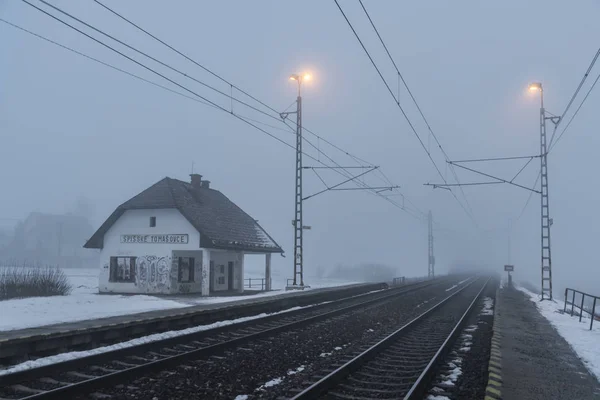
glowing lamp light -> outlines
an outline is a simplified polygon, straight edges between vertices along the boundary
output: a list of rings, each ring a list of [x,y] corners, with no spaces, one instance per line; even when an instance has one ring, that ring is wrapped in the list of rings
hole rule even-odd
[[[293,81],[300,81],[298,82],[308,81],[312,79],[312,77],[310,74],[306,73],[302,75],[296,74],[291,75],[289,79]]]
[[[529,91],[532,92],[540,91],[542,90],[542,86],[541,83],[531,83],[529,86]]]

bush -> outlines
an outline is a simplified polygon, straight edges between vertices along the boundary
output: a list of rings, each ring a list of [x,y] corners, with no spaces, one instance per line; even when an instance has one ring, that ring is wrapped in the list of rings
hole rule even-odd
[[[22,266],[0,267],[0,300],[3,300],[15,298],[38,297],[60,295],[67,295],[71,293],[72,287],[66,275],[60,268],[51,266],[41,267],[31,267],[24,265]]]

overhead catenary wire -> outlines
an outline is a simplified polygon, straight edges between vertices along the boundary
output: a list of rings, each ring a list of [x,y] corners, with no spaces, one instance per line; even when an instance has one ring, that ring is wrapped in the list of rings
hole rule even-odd
[[[66,11],[44,0],[37,0],[40,2],[68,17],[103,35],[137,53],[142,55],[159,64],[209,89],[214,91],[232,101],[237,102],[266,116],[277,121],[280,121],[279,114],[275,115],[270,114],[233,96],[206,83],[197,79],[190,75],[146,53],[106,32],[88,23]],[[229,87],[233,88],[232,83]],[[228,112],[233,113],[232,109]],[[27,4],[31,4],[24,0]]]
[[[563,119],[566,115],[580,91],[588,77],[600,55],[600,47],[595,54],[579,84],[566,107],[561,116],[558,123],[555,126],[553,133],[549,142],[550,149],[547,151],[549,152],[553,146],[554,141],[553,140],[555,136],[558,126]],[[582,105],[585,101],[598,80],[597,78],[586,96],[571,119],[568,124],[562,132],[556,142],[558,142],[574,118],[577,114]]]
[[[595,87],[600,78],[600,72],[598,76],[599,77],[597,77],[584,98],[571,118],[565,127],[557,138],[555,142],[551,144],[550,149],[547,151],[549,152],[555,147],[563,136],[564,134],[571,125],[571,124],[575,118],[578,114],[583,105]]]
[[[192,58],[180,50],[171,45],[150,32],[128,18],[98,0],[92,0],[113,14],[136,28],[194,64],[217,78],[228,85],[257,102],[271,111],[279,115],[279,111],[259,99],[215,72]],[[350,157],[362,162],[373,164],[351,154],[324,138],[315,133],[311,130],[303,126],[303,131],[307,132]],[[286,110],[290,108],[294,103],[291,104]]]
[[[278,112],[274,108],[268,105],[218,74],[206,67],[171,45],[162,40],[128,18],[102,3],[100,0],[92,0],[104,8],[152,38],[201,68],[242,93],[274,112]],[[302,130],[309,133],[333,147],[337,150],[342,152],[348,156],[354,159],[358,162],[372,164],[363,159],[357,157],[342,149],[328,140],[318,135],[304,126]],[[317,149],[318,154],[325,154],[319,149],[318,145],[316,148],[311,142],[311,145]],[[361,183],[358,181],[354,183]]]
[[[352,24],[339,4],[338,0],[334,0],[334,1],[345,20],[375,69],[401,112],[415,136],[439,175],[446,184],[447,182],[444,176],[421,138],[416,130],[416,129],[403,108],[400,104],[386,80],[360,37]],[[469,212],[458,198],[454,192],[450,190],[451,194],[474,223],[477,226],[475,219],[471,212]]]
[[[445,161],[450,161],[448,156],[430,125],[415,97],[409,87],[403,75],[400,71],[396,63],[370,15],[363,3],[362,0],[358,0],[363,10],[387,54],[395,69],[399,78],[402,82],[423,120],[430,134],[428,138],[432,136],[445,158]],[[461,185],[458,186],[464,199],[472,214],[472,208]],[[456,182],[460,184],[460,181],[454,168],[451,164],[450,168]],[[399,88],[398,91],[398,96],[396,100],[399,106]],[[399,87],[400,82],[399,80],[398,85]],[[428,145],[428,152],[429,150],[429,143]]]
[[[529,195],[524,206],[521,211],[515,222],[519,221],[524,214],[525,211],[533,195],[534,191],[530,191]],[[541,176],[541,171],[539,171],[536,179],[532,187],[534,190],[539,180]]]
[[[233,113],[221,106],[202,96],[179,83],[154,70],[153,69],[125,54],[96,38],[84,32],[70,24],[42,9],[32,4],[26,0],[22,0],[23,2],[61,23],[83,35],[114,52],[131,61],[149,71],[159,76],[173,84],[203,100],[209,105],[220,110],[232,115],[238,119],[244,122],[258,130],[277,140],[287,146],[294,149],[294,146],[284,141],[265,130],[251,123],[242,116]],[[370,193],[379,196],[383,198],[397,207],[405,211],[406,209],[386,197],[375,192],[376,193]],[[317,159],[308,154],[303,152],[307,156],[315,161],[325,165]],[[169,89],[169,91],[181,95],[181,93]],[[182,96],[195,100],[198,100],[186,95]],[[144,81],[154,84],[153,82],[144,79]],[[353,158],[358,159],[358,157],[353,156]],[[346,151],[345,153],[349,155]]]
[[[140,66],[188,92],[209,103],[218,109],[232,115],[236,118],[250,125],[278,141],[295,150],[295,147],[267,131],[242,118],[236,114],[232,114],[230,111],[199,94],[171,79],[159,72],[149,67],[127,55],[94,37],[84,32],[79,29],[44,10],[32,4],[27,0],[20,0],[25,3],[72,29],[87,37],[103,46]],[[43,2],[45,0],[39,0]]]
[[[190,96],[172,89],[160,84],[144,78],[140,76],[93,57],[43,36],[4,19],[0,18],[0,21],[15,28],[34,36],[40,39],[50,43],[83,57],[134,78],[170,92],[211,107],[217,108],[213,105],[200,99]]]

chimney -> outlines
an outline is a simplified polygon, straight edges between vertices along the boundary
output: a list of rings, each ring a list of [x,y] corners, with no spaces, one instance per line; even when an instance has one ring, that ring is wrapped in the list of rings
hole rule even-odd
[[[202,175],[192,173],[194,174],[190,174],[191,180],[191,184],[193,188],[200,188],[202,185]]]
[[[211,181],[205,180],[201,182],[201,186],[202,188],[209,189],[210,187],[210,182]]]

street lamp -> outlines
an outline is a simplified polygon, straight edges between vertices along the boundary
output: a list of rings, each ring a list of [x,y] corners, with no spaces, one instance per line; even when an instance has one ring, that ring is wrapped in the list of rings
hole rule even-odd
[[[297,117],[296,140],[296,167],[295,190],[295,213],[292,222],[294,229],[294,268],[293,285],[285,287],[287,289],[305,289],[303,278],[303,230],[306,229],[303,225],[302,204],[303,197],[302,190],[302,109],[301,86],[303,82],[311,80],[311,75],[307,73],[303,74],[292,74],[289,80],[297,81],[298,85],[297,108],[296,112]],[[294,112],[280,113],[282,119],[286,119],[289,114],[293,114]]]
[[[298,83],[298,96],[300,96],[301,92],[301,86],[302,82],[312,80],[312,76],[308,73],[304,73],[306,74],[293,74],[290,76],[290,80],[297,81]]]
[[[538,92],[540,93],[541,101],[541,106],[543,110],[543,89],[542,84],[538,82],[534,82],[529,85],[529,91],[532,92]]]
[[[529,85],[530,92],[539,92],[541,101],[540,114],[540,153],[541,167],[540,171],[541,183],[541,270],[542,296],[542,300],[552,300],[552,285],[551,252],[550,227],[552,224],[552,220],[549,216],[548,170],[547,167],[547,158],[548,148],[546,130],[546,120],[549,120],[556,125],[560,122],[560,117],[555,116],[546,112],[544,107],[543,98],[543,89],[542,84],[538,82],[534,82]]]

